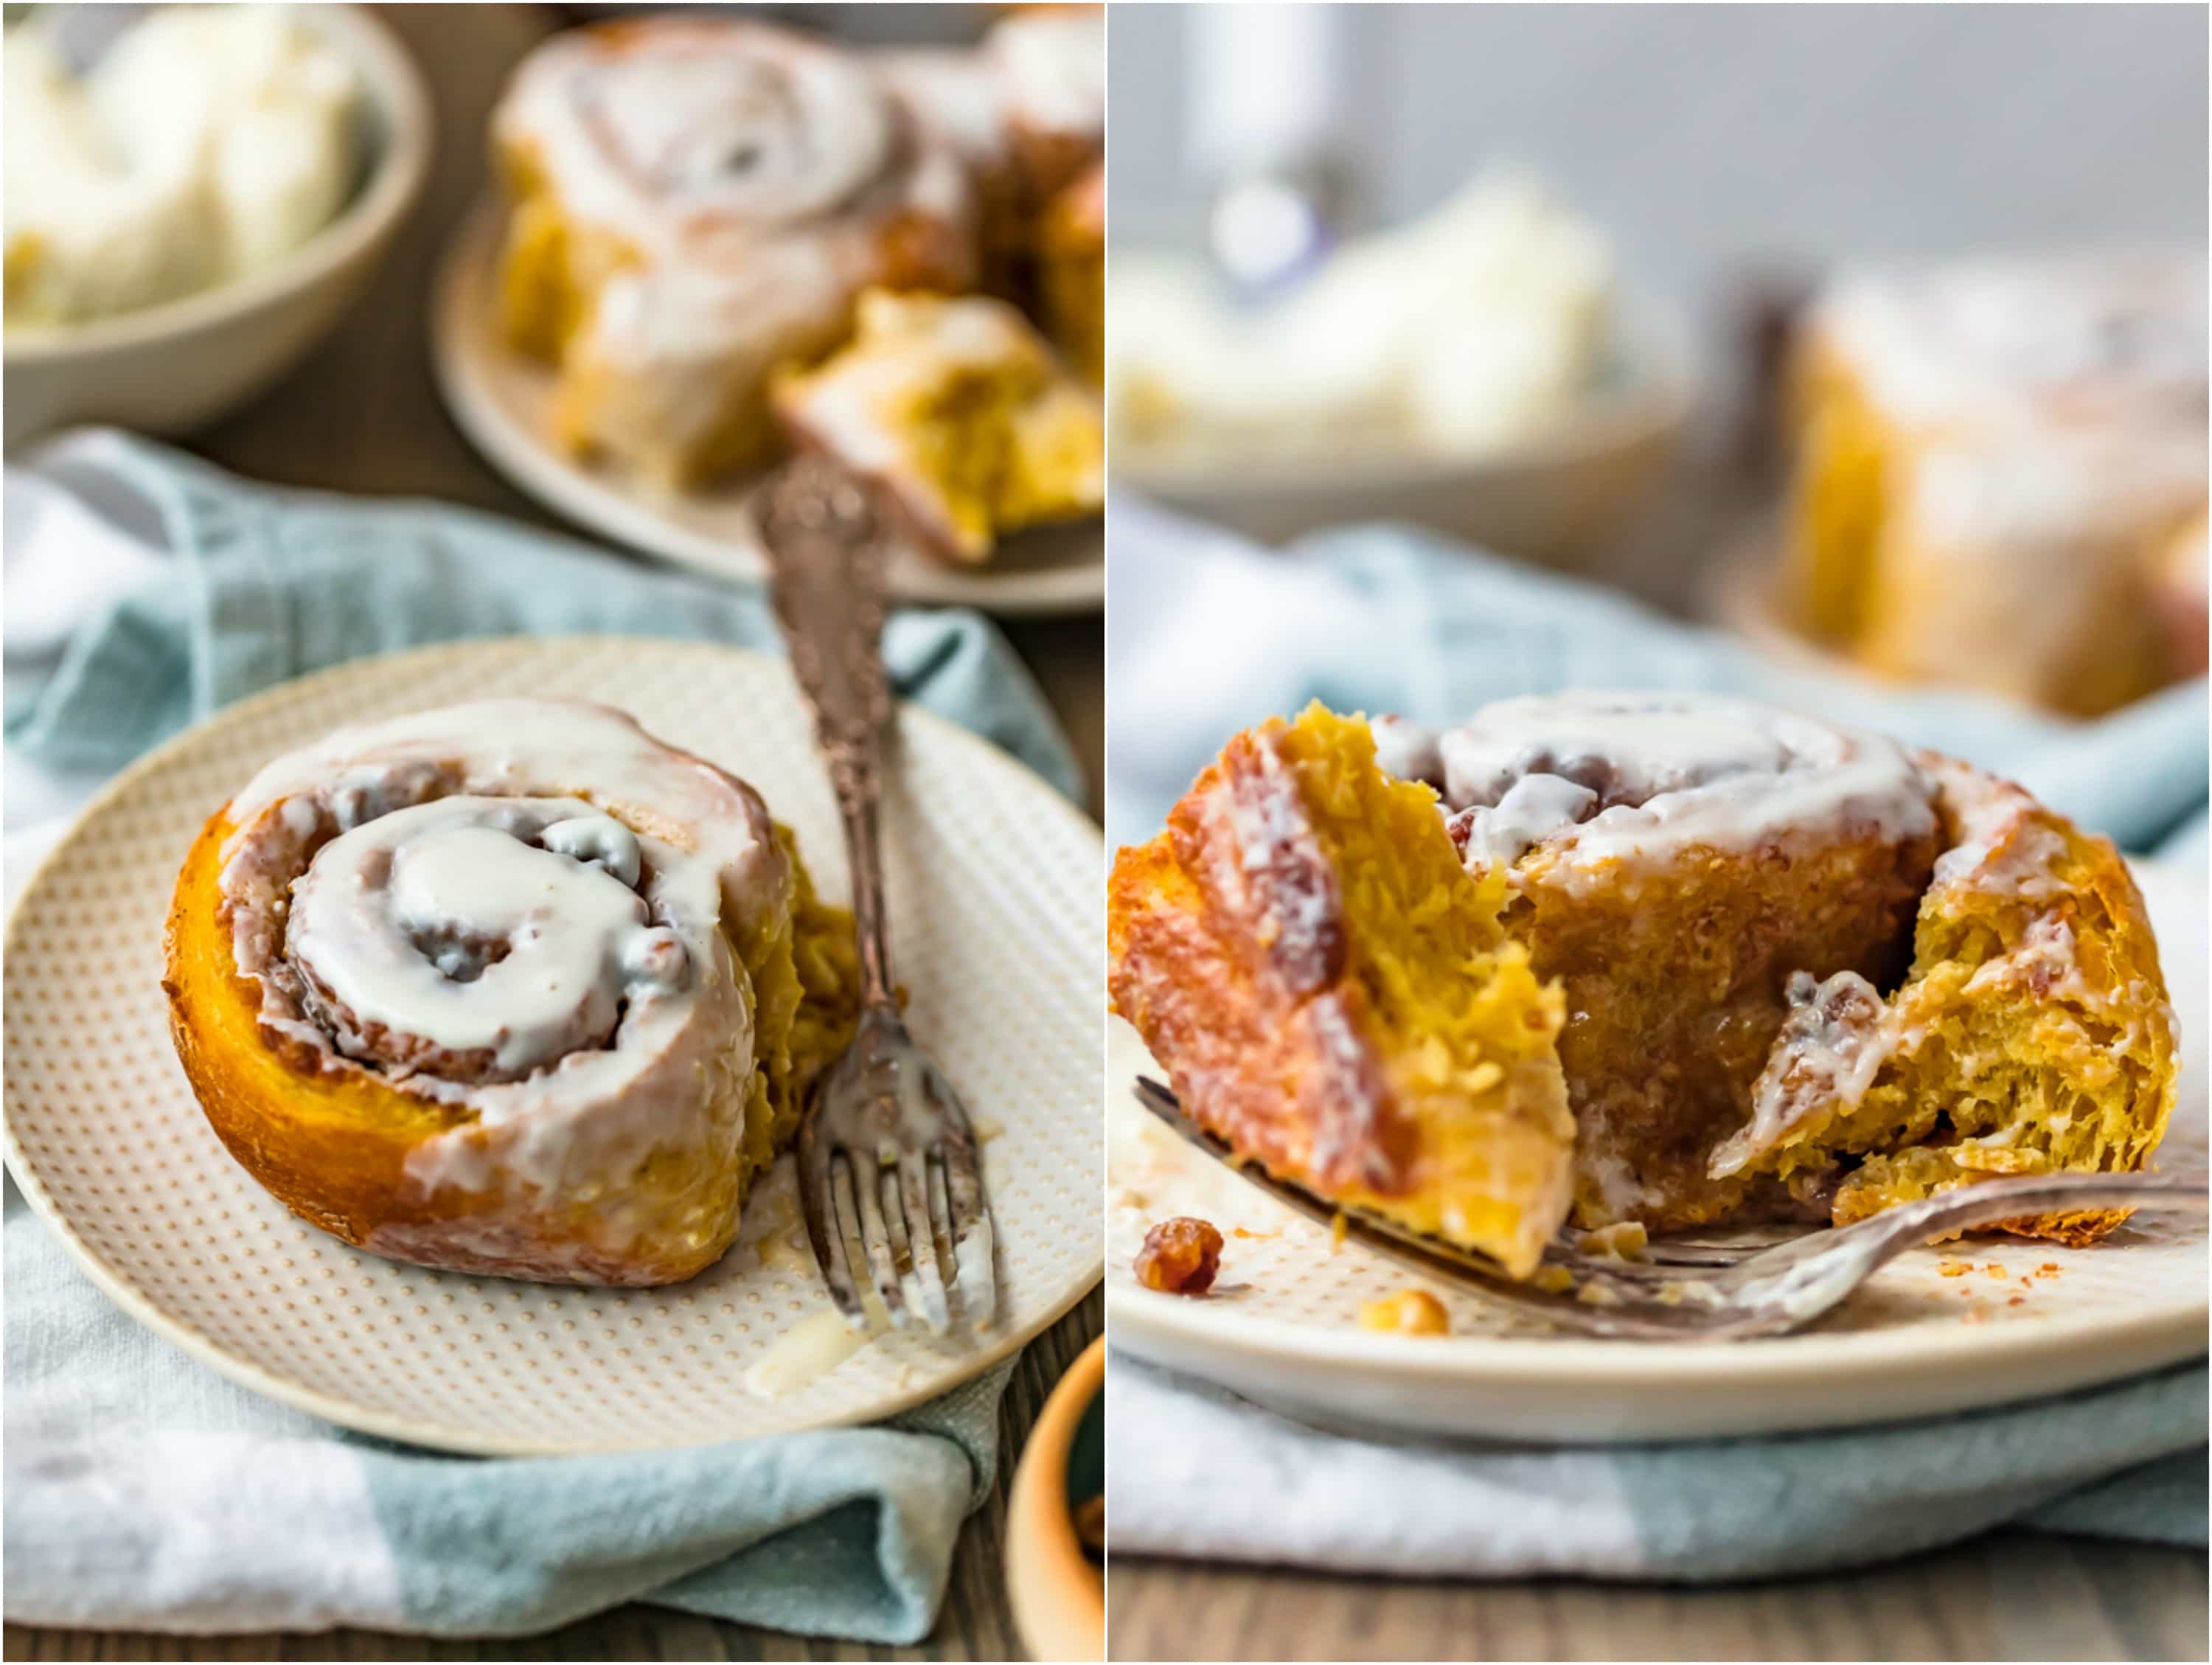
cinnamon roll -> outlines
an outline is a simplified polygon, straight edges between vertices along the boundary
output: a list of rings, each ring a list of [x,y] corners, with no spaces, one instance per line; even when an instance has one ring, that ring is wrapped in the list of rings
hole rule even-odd
[[[1104,165],[1096,162],[1056,197],[1047,215],[1043,233],[1042,293],[1044,314],[1054,338],[1070,361],[1093,386],[1103,386],[1106,204]]]
[[[1993,1174],[2138,1169],[2154,1149],[2175,1097],[2176,1033],[2142,901],[2114,848],[1971,765],[1846,728],[1717,696],[1582,694],[1504,701],[1446,732],[1308,713],[1237,737],[1150,844],[1119,854],[1109,894],[1110,987],[1198,1118],[1239,1149],[1312,1188],[1489,1253],[1524,1275],[1563,1222],[1592,1230],[1632,1219],[1656,1230],[1753,1221],[1848,1219]],[[2015,1220],[2007,1230],[2085,1243],[2117,1215]]]
[[[2206,499],[2206,324],[2201,258],[2138,254],[1970,264],[1912,272],[1863,274],[1840,280],[1814,303],[1794,355],[1795,462],[1782,602],[1797,629],[1885,675],[1970,684],[2063,712],[2095,715],[2197,669],[2169,649],[2160,564],[2182,529],[2202,518]]]
[[[918,118],[954,144],[977,187],[988,288],[1024,305],[1048,299],[1054,245],[1067,234],[1052,222],[1072,189],[1103,160],[1104,139],[1104,25],[1099,8],[1087,6],[1024,7],[997,21],[975,49],[918,49],[886,52],[875,61],[888,83]]]
[[[1504,929],[1503,880],[1468,875],[1443,834],[1433,791],[1377,770],[1366,725],[1313,708],[1292,724],[1275,720],[1232,739],[1148,844],[1119,851],[1109,883],[1109,988],[1115,1009],[1139,1030],[1193,1115],[1240,1152],[1316,1193],[1493,1255],[1518,1276],[1533,1271],[1571,1200],[1574,1127],[1557,1045],[1568,1008]]]
[[[604,455],[664,481],[683,484],[765,459],[775,442],[765,386],[778,363],[818,355],[846,334],[855,296],[868,286],[960,290],[974,281],[976,257],[969,178],[952,143],[919,120],[862,59],[764,24],[669,15],[568,32],[539,46],[518,68],[494,119],[494,145],[513,200],[501,289],[509,338],[556,367],[556,436],[576,453]]]
[[[952,298],[872,292],[861,298],[855,339],[817,369],[780,374],[773,396],[778,411],[799,445],[828,453],[883,487],[926,549],[948,560],[978,563],[990,557],[1000,533],[1097,513],[1103,501],[1103,427],[1096,399],[1075,380],[1020,313],[1006,302],[982,296]]]
[[[791,842],[750,787],[706,762],[656,742],[622,713],[580,702],[510,698],[346,728],[269,765],[206,823],[181,872],[167,930],[167,987],[178,1054],[212,1126],[247,1171],[301,1218],[372,1252],[434,1267],[558,1282],[641,1285],[685,1279],[713,1263],[732,1242],[749,1184],[795,1132],[800,1091],[850,1033],[857,978],[848,918],[817,902]]]
[[[1092,5],[1038,5],[1024,7],[994,24],[983,46],[1002,87],[1008,125],[1026,188],[1033,202],[1046,204],[1074,181],[1103,150],[1106,112],[1105,18],[1103,7]]]

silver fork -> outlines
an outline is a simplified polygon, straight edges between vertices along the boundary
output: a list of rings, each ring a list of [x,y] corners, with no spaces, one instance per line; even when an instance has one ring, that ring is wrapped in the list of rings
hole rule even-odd
[[[861,975],[861,1011],[854,1040],[811,1089],[798,1137],[799,1186],[808,1237],[834,1304],[855,1329],[871,1323],[851,1255],[857,1240],[874,1291],[894,1326],[910,1327],[917,1311],[933,1334],[951,1328],[951,1292],[973,1328],[988,1328],[996,1307],[993,1230],[971,1124],[953,1087],[907,1033],[890,971],[878,829],[882,737],[893,713],[879,647],[884,617],[882,568],[887,538],[870,489],[823,459],[799,459],[761,488],[755,513],[772,570],[772,594],[797,680],[814,715],[817,744],[831,780],[848,854]]]
[[[1547,1246],[1543,1262],[1567,1273],[1549,1290],[1509,1277],[1498,1263],[1485,1255],[1413,1234],[1368,1212],[1327,1203],[1254,1164],[1237,1159],[1222,1141],[1187,1118],[1170,1089],[1139,1077],[1136,1097],[1155,1116],[1277,1200],[1331,1228],[1341,1218],[1346,1234],[1384,1256],[1425,1274],[1480,1291],[1487,1298],[1582,1334],[1604,1339],[1725,1341],[1788,1334],[1805,1328],[1834,1309],[1881,1265],[1935,1237],[2030,1214],[2121,1208],[2205,1214],[2208,1177],[2203,1174],[2068,1174],[1995,1179],[1897,1207],[1846,1227],[1804,1231],[1776,1243],[1773,1232],[1654,1239],[1643,1262],[1584,1254],[1565,1241]]]

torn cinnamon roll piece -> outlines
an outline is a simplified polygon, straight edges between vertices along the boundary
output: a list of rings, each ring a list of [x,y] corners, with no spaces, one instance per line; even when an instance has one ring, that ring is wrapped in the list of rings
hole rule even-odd
[[[860,299],[855,338],[817,368],[787,370],[775,380],[774,403],[798,449],[824,453],[878,485],[924,549],[947,562],[973,564],[988,562],[1003,534],[1098,513],[1104,495],[1104,441],[1099,405],[1018,310],[984,296],[947,297],[872,291]]]

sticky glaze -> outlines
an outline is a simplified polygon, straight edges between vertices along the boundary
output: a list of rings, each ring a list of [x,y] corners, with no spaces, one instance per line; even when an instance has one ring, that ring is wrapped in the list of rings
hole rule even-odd
[[[594,390],[588,416],[597,441],[617,455],[641,455],[646,435],[681,451],[718,430],[783,360],[811,356],[834,343],[859,289],[902,276],[898,243],[921,243],[924,224],[956,246],[968,235],[974,210],[969,179],[953,140],[922,125],[863,59],[769,26],[665,17],[606,30],[572,30],[543,45],[521,64],[494,120],[500,147],[544,179],[564,217],[620,252],[595,257],[593,307],[565,349],[565,370]]]
[[[1899,1041],[1899,1024],[1875,985],[1854,971],[1844,970],[1821,981],[1799,969],[1786,982],[1788,1013],[1752,1094],[1752,1116],[1746,1127],[1714,1150],[1708,1170],[1717,1179],[1738,1173],[1757,1155],[1773,1149],[1808,1115],[1835,1106],[1847,1109],[1858,1104]]]
[[[1515,863],[1540,846],[1556,854],[1559,883],[1627,866],[1657,870],[1692,848],[1743,850],[1810,829],[1849,828],[1891,842],[1924,835],[1935,827],[1931,787],[1912,759],[1895,742],[1737,699],[1696,694],[1577,692],[1498,701],[1432,739],[1455,836],[1471,865]],[[1401,726],[1389,731],[1391,760],[1425,759],[1425,737]]]
[[[471,1112],[471,1120],[415,1146],[406,1171],[422,1187],[485,1189],[514,1178],[619,1212],[623,1180],[659,1148],[731,1145],[738,1130],[710,1123],[754,1069],[751,993],[728,932],[789,905],[790,869],[758,795],[714,766],[655,742],[621,713],[579,702],[498,699],[348,727],[270,764],[233,800],[219,884],[239,974],[261,987],[263,1030],[324,1058],[331,1069],[368,1069],[397,1091]]]

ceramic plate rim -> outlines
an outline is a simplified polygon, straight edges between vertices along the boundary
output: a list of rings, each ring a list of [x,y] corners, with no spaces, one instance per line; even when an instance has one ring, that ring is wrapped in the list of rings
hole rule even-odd
[[[594,1442],[513,1440],[378,1411],[305,1388],[231,1352],[159,1307],[85,1243],[44,1187],[20,1145],[12,1117],[0,1117],[0,1158],[33,1212],[98,1289],[142,1325],[208,1367],[256,1393],[336,1425],[411,1445],[471,1455],[553,1456],[683,1449],[767,1435],[646,1440],[617,1447]],[[13,955],[26,904],[92,819],[215,725],[238,720],[315,683],[342,679],[365,665],[417,659],[466,657],[514,639],[493,638],[434,644],[358,659],[291,679],[232,702],[182,730],[119,771],[89,799],[25,878],[0,933],[0,960]],[[991,1344],[962,1361],[952,1379],[892,1394],[861,1411],[838,1414],[792,1433],[882,1421],[952,1392],[1020,1351],[1074,1308],[1103,1279],[1103,1233],[1089,1265],[1044,1314],[1027,1325],[996,1331]],[[1038,775],[994,744],[945,718],[901,700],[900,722],[918,721],[942,740],[948,737],[989,753],[994,763],[1018,773],[1096,838],[1103,866],[1103,832]],[[623,644],[709,656],[732,655],[781,666],[779,656],[729,645],[608,632],[531,637],[532,644]]]
[[[728,581],[763,583],[766,570],[755,556],[717,546],[663,515],[643,496],[561,454],[512,416],[485,379],[467,300],[494,248],[502,210],[489,197],[478,199],[457,219],[440,251],[430,302],[431,365],[445,409],[474,449],[516,489],[575,526],[623,547]],[[1071,616],[1097,611],[1104,606],[1105,580],[1103,525],[1096,562],[1032,570],[902,570],[901,562],[891,562],[885,586],[895,605],[963,605],[1009,617]]]

